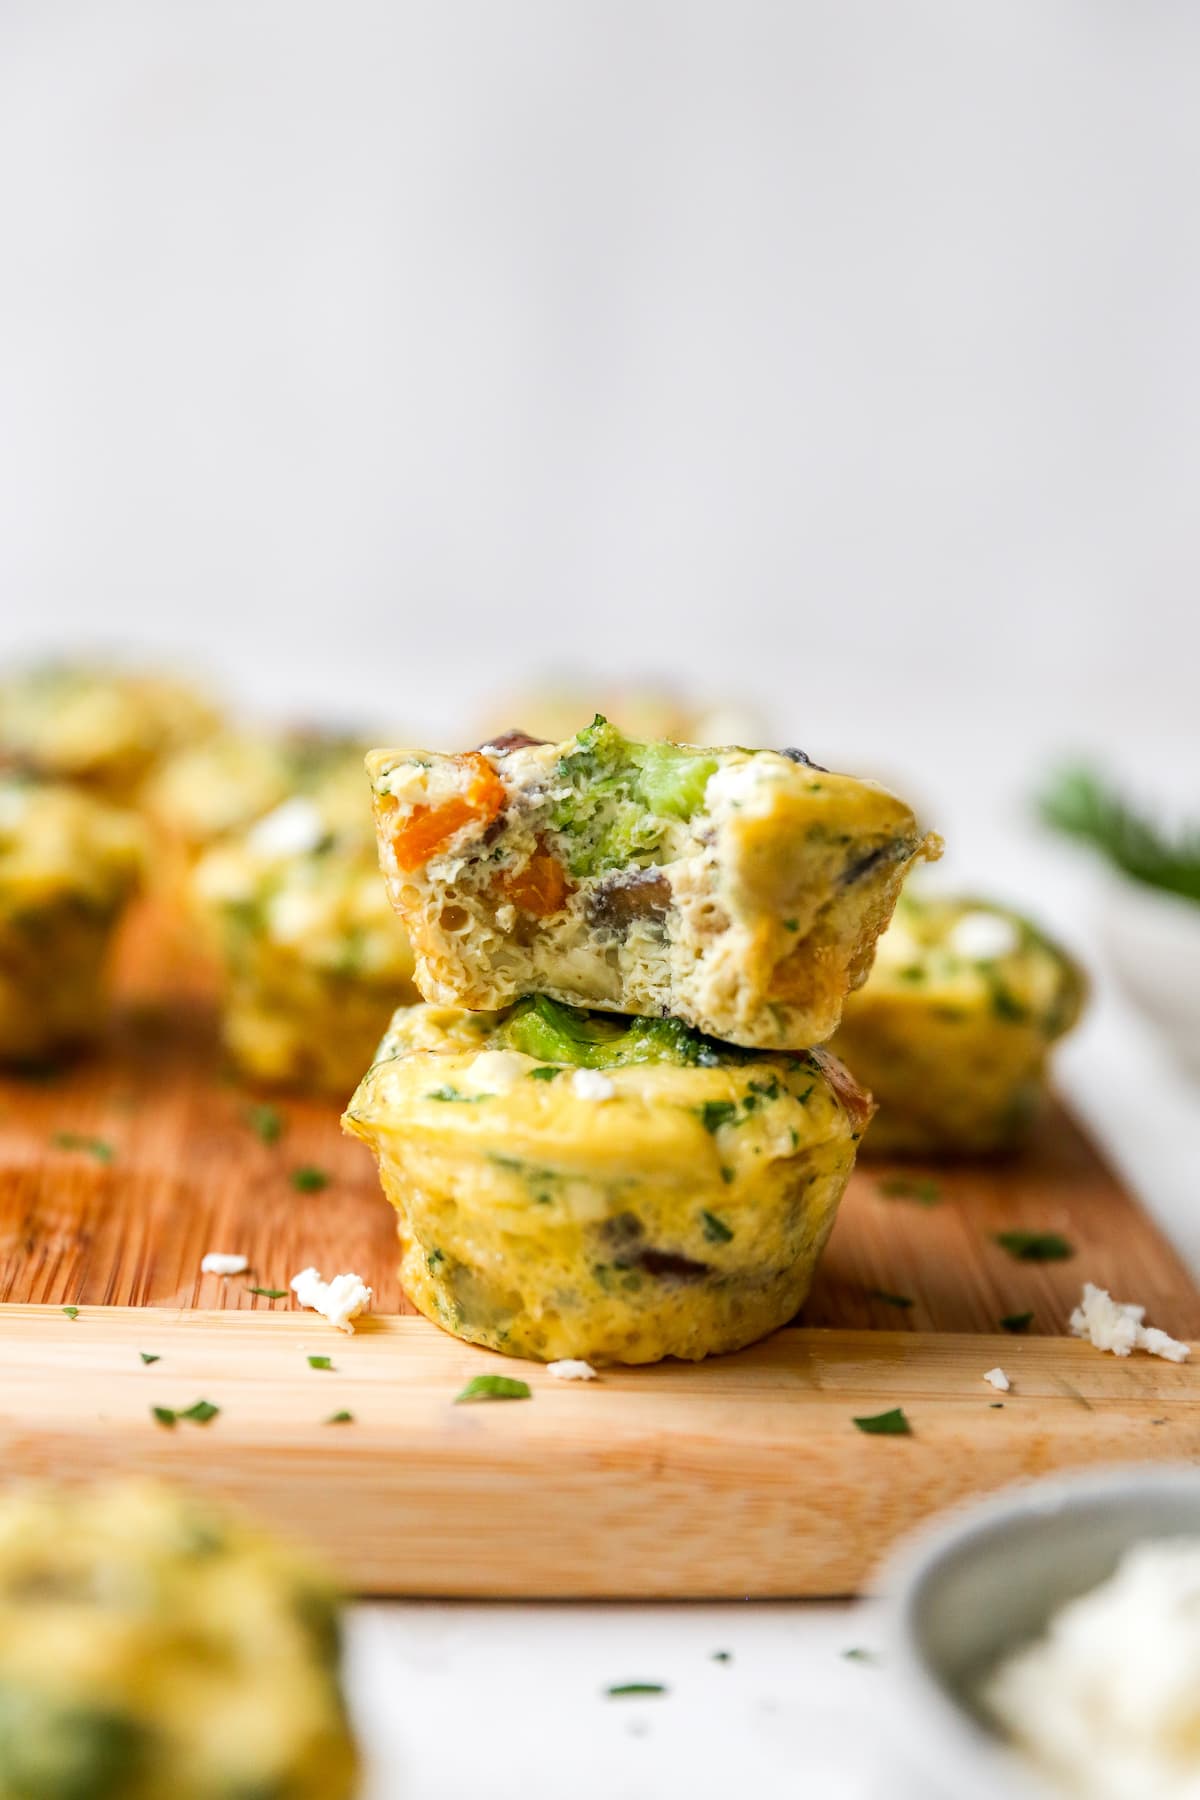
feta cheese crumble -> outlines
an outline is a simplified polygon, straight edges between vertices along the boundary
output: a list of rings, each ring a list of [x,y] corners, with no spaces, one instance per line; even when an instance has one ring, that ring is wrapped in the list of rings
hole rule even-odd
[[[991,912],[979,910],[965,913],[956,923],[948,935],[947,946],[953,953],[970,961],[989,961],[1011,954],[1019,948],[1020,938],[1018,930],[1012,920]]]
[[[998,1366],[982,1374],[982,1379],[998,1391],[1007,1392],[1011,1387],[1011,1382],[1005,1371]]]
[[[1147,1327],[1143,1324],[1145,1308],[1135,1304],[1116,1302],[1107,1291],[1089,1282],[1084,1284],[1081,1301],[1070,1317],[1070,1329],[1073,1335],[1087,1339],[1097,1348],[1124,1357],[1137,1348],[1174,1362],[1182,1362],[1190,1356],[1190,1347],[1157,1328]]]
[[[368,1309],[373,1298],[373,1290],[356,1274],[349,1272],[336,1275],[329,1283],[325,1283],[316,1267],[309,1267],[292,1278],[290,1286],[301,1305],[318,1312],[339,1330],[350,1333],[354,1330],[352,1320]]]
[[[211,1252],[204,1255],[201,1262],[201,1273],[231,1276],[245,1272],[249,1267],[249,1259],[242,1255]]]
[[[613,1098],[617,1091],[615,1084],[608,1076],[599,1071],[583,1068],[574,1071],[571,1080],[572,1090],[575,1096],[581,1099],[596,1101],[604,1101]]]
[[[510,1091],[524,1077],[529,1065],[529,1059],[514,1051],[501,1049],[481,1052],[464,1071],[467,1081],[476,1092],[499,1094]]]
[[[597,1372],[587,1361],[580,1359],[563,1359],[547,1364],[548,1373],[557,1379],[569,1381],[589,1381],[597,1379]]]
[[[1054,1783],[1053,1792],[1106,1800],[1192,1800],[1200,1790],[1200,1537],[1144,1542],[1127,1551],[1113,1575],[1092,1591],[1067,1603],[1051,1618],[1043,1636],[1002,1663],[984,1684],[980,1697],[1017,1744]]]
[[[252,851],[268,856],[302,855],[314,850],[325,834],[325,825],[318,808],[309,800],[301,796],[294,796],[278,806],[255,824],[246,837]]]

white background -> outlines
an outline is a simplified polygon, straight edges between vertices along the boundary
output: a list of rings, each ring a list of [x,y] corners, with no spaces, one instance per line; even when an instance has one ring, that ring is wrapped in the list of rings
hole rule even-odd
[[[379,716],[446,739],[489,697],[533,670],[647,673],[761,709],[778,739],[903,784],[950,840],[947,875],[1021,900],[1089,950],[1091,872],[1029,827],[1028,791],[1056,753],[1086,747],[1164,803],[1196,801],[1200,430],[1200,9],[1181,0],[1008,0],[970,5],[849,0],[501,0],[320,4],[313,0],[4,0],[0,7],[0,654],[112,643],[209,672],[245,702],[275,711]],[[870,1619],[804,1608],[621,1610],[411,1608],[360,1613],[353,1669],[383,1796],[702,1797],[751,1778],[835,1798],[866,1793],[879,1671],[838,1659]],[[1061,1061],[1065,1083],[1179,1240],[1200,1261],[1200,1145],[1194,1096],[1100,971],[1097,1008]],[[603,1682],[641,1675],[673,1682],[644,1739],[595,1697]],[[737,1647],[733,1666],[704,1661],[722,1639]]]

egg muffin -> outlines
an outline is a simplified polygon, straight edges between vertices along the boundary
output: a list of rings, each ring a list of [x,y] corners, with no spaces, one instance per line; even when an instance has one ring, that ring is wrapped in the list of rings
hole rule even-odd
[[[988,901],[904,894],[878,947],[874,967],[865,986],[849,998],[833,1047],[873,1095],[878,1109],[865,1144],[870,1153],[978,1154],[1013,1148],[1026,1136],[1045,1095],[1047,1050],[1077,1020],[1085,993],[1085,980],[1073,959],[1019,914]]]
[[[145,853],[144,827],[135,815],[67,786],[0,773],[0,1061],[32,1063],[88,1042],[101,1030],[106,1010],[105,964],[114,929],[142,877]]]
[[[49,662],[0,680],[0,753],[41,774],[78,783],[110,799],[127,802],[135,799],[152,768],[176,749],[203,738],[218,727],[219,715],[210,700],[187,683],[149,673],[99,666]]]
[[[357,820],[346,820],[339,799],[294,796],[246,832],[212,847],[196,864],[192,886],[196,902],[216,944],[224,976],[223,1036],[232,1059],[245,1076],[268,1083],[327,1091],[345,1097],[368,1064],[395,1005],[414,999],[411,952],[403,929],[388,904],[362,802],[360,776]]]
[[[13,1492],[0,1500],[0,1800],[321,1800],[347,1800],[356,1790],[357,1760],[339,1688],[339,1625],[336,1595],[323,1574],[264,1535],[190,1500],[147,1485],[121,1485],[90,1490]]]
[[[643,1364],[670,1355],[690,1359],[740,1348],[792,1319],[806,1296],[854,1160],[870,1104],[837,1061],[821,1051],[779,1055],[739,1051],[669,1019],[632,1019],[572,1007],[537,995],[504,1010],[480,1013],[422,1005],[401,1010],[343,1117],[344,1128],[367,1142],[377,1157],[385,1193],[398,1212],[403,1287],[425,1315],[462,1338],[520,1357]]]
[[[674,1017],[732,1044],[767,1049],[811,1046],[835,1030],[846,993],[864,979],[905,873],[916,858],[941,852],[904,803],[870,782],[825,772],[795,750],[782,753],[633,742],[599,717],[575,738],[559,744],[534,743],[519,733],[464,755],[380,749],[368,757],[384,876],[415,948],[417,985],[428,1001],[492,1010],[532,991],[575,1004],[627,1013]]]

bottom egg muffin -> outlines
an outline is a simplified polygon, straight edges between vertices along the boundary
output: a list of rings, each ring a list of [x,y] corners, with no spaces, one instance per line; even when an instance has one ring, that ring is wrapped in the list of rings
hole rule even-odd
[[[156,1487],[133,1484],[62,1492],[32,1490],[0,1500],[0,1800],[347,1800],[356,1790],[357,1760],[339,1689],[339,1628],[336,1596],[323,1575],[258,1531]]]
[[[981,1154],[1012,1148],[1024,1139],[1044,1100],[1048,1048],[1079,1018],[1086,981],[1072,959],[1019,914],[988,901],[905,894],[878,945],[874,966],[866,984],[847,998],[842,1024],[830,1045],[872,1094],[878,1109],[864,1145],[869,1154]]]
[[[384,1190],[399,1215],[402,1284],[420,1311],[461,1338],[530,1359],[644,1363],[670,1355],[690,1359],[740,1348],[790,1320],[804,1301],[851,1169],[871,1104],[835,1059],[819,1051],[792,1054],[742,1051],[710,1039],[672,1019],[623,1018],[534,997],[490,1014],[424,1005],[402,1008],[344,1115],[345,1128],[368,1143],[378,1159]]]
[[[67,786],[8,775],[0,778],[0,1062],[32,1063],[95,1038],[103,1023],[107,1004],[105,974],[108,949],[120,916],[141,879],[145,849],[142,827],[136,816]]]
[[[245,833],[209,849],[197,865],[192,882],[197,903],[216,943],[225,978],[224,1045],[243,1074],[262,1082],[327,1091],[343,1097],[354,1087],[397,1003],[414,998],[412,957],[406,934],[390,908],[362,806],[360,781],[358,817],[347,820],[340,807],[317,797],[294,796]]]

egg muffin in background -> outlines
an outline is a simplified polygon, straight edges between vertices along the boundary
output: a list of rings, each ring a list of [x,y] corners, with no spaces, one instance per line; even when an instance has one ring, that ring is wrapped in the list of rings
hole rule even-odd
[[[459,1337],[511,1354],[541,1360],[646,1363],[670,1356],[692,1359],[745,1346],[791,1319],[804,1301],[854,1161],[870,1103],[835,1059],[820,1051],[778,1054],[741,1051],[703,1036],[675,1020],[627,1018],[569,1007],[539,995],[487,1014],[420,1004],[400,1011],[342,1121],[375,1152],[386,1195],[398,1212],[403,1287],[424,1314]]]
[[[414,999],[412,954],[404,931],[388,903],[365,810],[361,774],[353,794],[339,783],[317,795],[291,797],[243,833],[221,842],[202,855],[192,876],[192,892],[218,954],[224,979],[223,1038],[232,1059],[245,1076],[266,1083],[347,1095],[368,1065],[395,1006]]]
[[[968,1155],[1008,1150],[1021,1144],[1044,1103],[1048,1049],[1077,1021],[1087,990],[1082,972],[1068,954],[1018,913],[989,901],[905,892],[879,945],[869,981],[848,999],[841,1027],[830,1044],[875,1099],[877,1110],[863,1147],[874,1154]]]
[[[819,769],[800,751],[753,751],[628,740],[600,717],[564,744],[540,744],[518,734],[460,756],[413,750],[376,750],[368,758],[383,867],[392,899],[412,938],[421,993],[432,1002],[493,1009],[533,991],[573,1004],[679,1019],[728,1042],[765,1049],[820,1043],[836,1029],[846,992],[863,981],[907,870],[917,858],[940,855],[940,840],[924,832],[907,805],[873,783]]]
[[[110,945],[124,909],[142,881],[146,852],[145,829],[139,817],[72,787],[0,770],[0,1061],[31,1064],[86,1044],[101,1031],[107,1008],[106,967]]]
[[[218,728],[221,716],[210,699],[190,684],[165,676],[112,666],[48,662],[0,678],[0,753],[46,776],[77,783],[120,803],[134,801],[154,768],[177,749],[205,738]]]
[[[327,1578],[304,1559],[248,1525],[155,1486],[131,1484],[57,1491],[34,1488],[0,1498],[0,1800],[349,1800],[357,1788],[357,1758],[339,1687],[339,1601]]]

